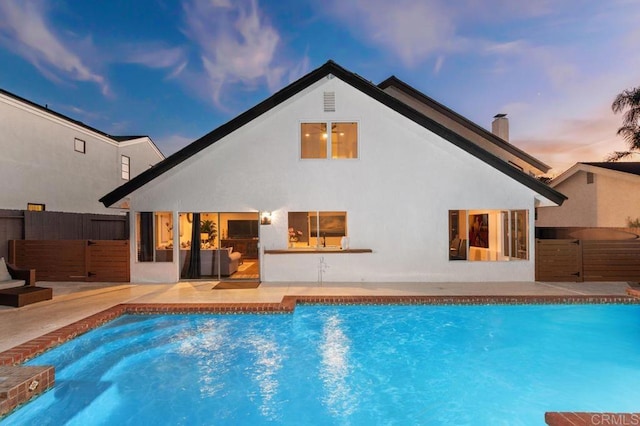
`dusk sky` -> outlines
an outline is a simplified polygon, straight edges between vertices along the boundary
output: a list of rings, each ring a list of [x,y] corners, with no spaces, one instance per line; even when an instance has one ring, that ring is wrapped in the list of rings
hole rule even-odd
[[[611,151],[624,149],[625,144],[616,134],[622,117],[611,112],[611,102],[620,91],[640,85],[640,0],[314,0],[113,0],[91,1],[53,0],[0,0],[0,87],[113,135],[149,135],[167,156],[229,120],[329,59],[377,84],[392,74],[487,129],[495,113],[508,113],[512,143],[552,166],[555,175],[579,161],[602,161]]]

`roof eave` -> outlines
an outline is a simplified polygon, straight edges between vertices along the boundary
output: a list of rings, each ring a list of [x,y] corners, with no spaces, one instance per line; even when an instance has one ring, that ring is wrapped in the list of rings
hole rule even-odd
[[[428,117],[392,96],[386,93],[382,89],[354,73],[348,71],[331,60],[287,86],[262,102],[192,143],[103,197],[99,200],[107,207],[130,194],[152,180],[224,137],[323,78],[331,74],[409,119],[435,133],[521,183],[560,205],[567,197],[540,181],[509,165],[501,159],[487,151],[448,128]]]
[[[432,98],[419,91],[395,76],[391,76],[382,82],[378,84],[378,88],[385,89],[392,86],[404,92],[408,95],[443,114],[470,130],[478,134],[493,143],[525,161],[534,167],[546,173],[551,169],[551,167],[505,140],[490,132],[486,129],[454,111]]]

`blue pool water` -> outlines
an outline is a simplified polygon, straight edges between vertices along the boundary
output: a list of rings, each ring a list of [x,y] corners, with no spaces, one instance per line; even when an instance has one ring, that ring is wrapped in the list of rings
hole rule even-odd
[[[6,418],[0,424],[138,425],[143,424],[200,425],[314,424],[543,425],[545,411],[587,411],[632,412],[640,409],[640,305],[531,305],[527,306],[299,306],[293,315],[126,315],[28,362],[32,365],[56,365],[56,387]]]

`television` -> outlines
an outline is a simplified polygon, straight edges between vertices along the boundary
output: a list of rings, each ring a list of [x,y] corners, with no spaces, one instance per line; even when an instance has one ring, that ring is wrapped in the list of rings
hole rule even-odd
[[[227,223],[227,234],[228,238],[233,239],[254,238],[258,238],[258,228],[259,224],[258,220],[229,220]]]

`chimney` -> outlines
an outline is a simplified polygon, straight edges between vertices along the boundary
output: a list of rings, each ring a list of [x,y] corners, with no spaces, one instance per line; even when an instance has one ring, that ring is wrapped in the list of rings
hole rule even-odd
[[[506,116],[507,114],[500,113],[495,115],[492,124],[492,133],[506,141],[509,141],[509,124],[508,119]]]

